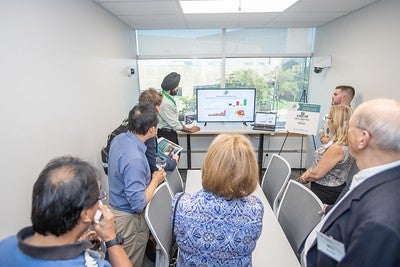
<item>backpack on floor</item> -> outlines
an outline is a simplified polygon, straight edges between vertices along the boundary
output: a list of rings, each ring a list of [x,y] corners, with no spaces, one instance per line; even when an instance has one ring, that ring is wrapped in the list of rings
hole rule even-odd
[[[105,172],[108,176],[108,163],[109,153],[111,142],[115,136],[119,135],[121,133],[127,132],[128,130],[128,119],[124,119],[122,123],[108,135],[107,142],[106,146],[102,148],[100,152],[101,154],[102,165]]]

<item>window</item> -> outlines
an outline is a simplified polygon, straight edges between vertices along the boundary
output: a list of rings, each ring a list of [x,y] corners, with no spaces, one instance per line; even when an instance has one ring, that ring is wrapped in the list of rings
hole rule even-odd
[[[144,90],[150,87],[161,89],[160,85],[164,76],[173,71],[181,73],[180,91],[176,98],[182,121],[185,114],[193,114],[195,110],[195,89],[200,88],[246,88],[253,87],[257,89],[256,110],[284,110],[289,102],[306,100],[313,35],[314,31],[310,29],[250,29],[246,30],[183,30],[149,31],[137,31],[138,53],[138,68],[140,88]]]
[[[140,87],[142,91],[152,86],[157,89],[161,89],[161,83],[163,78],[170,72],[175,71],[181,75],[181,80],[179,85],[181,90],[178,91],[178,95],[175,98],[182,121],[185,114],[194,114],[195,108],[195,89],[199,87],[220,87],[221,77],[221,59],[163,59],[161,60],[139,60],[138,63]]]
[[[308,86],[309,58],[237,58],[233,59],[226,59],[226,64],[225,87],[230,88],[252,87],[256,88],[257,92],[256,104],[257,110],[265,111],[270,110],[277,110],[286,108],[288,102],[293,102],[300,101],[303,93]]]

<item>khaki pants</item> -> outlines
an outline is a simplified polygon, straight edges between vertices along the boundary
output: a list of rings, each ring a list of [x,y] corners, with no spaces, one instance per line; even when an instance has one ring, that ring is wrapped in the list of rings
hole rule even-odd
[[[123,247],[134,267],[139,267],[143,266],[143,264],[146,246],[149,236],[149,230],[144,216],[144,212],[132,214],[114,209],[111,209],[115,217],[117,234],[123,235],[124,241]]]

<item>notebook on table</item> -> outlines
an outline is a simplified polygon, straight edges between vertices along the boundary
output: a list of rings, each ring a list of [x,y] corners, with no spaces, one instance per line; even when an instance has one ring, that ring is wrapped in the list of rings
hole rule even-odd
[[[253,128],[253,130],[254,130],[275,131],[277,118],[277,113],[275,112],[265,112],[257,111],[255,115],[255,120]]]

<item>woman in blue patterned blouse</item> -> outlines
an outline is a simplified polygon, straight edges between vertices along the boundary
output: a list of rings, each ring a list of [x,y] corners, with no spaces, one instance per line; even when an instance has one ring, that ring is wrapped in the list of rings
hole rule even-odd
[[[252,260],[251,256],[262,230],[262,219],[264,210],[262,202],[256,197],[250,195],[256,188],[258,181],[258,167],[256,157],[251,143],[244,135],[236,134],[221,134],[215,138],[210,146],[202,168],[202,184],[204,189],[194,194],[184,193],[178,203],[175,218],[175,229],[176,239],[179,249],[178,266],[227,266],[231,267],[252,266]],[[173,198],[172,209],[174,208],[178,194]]]

